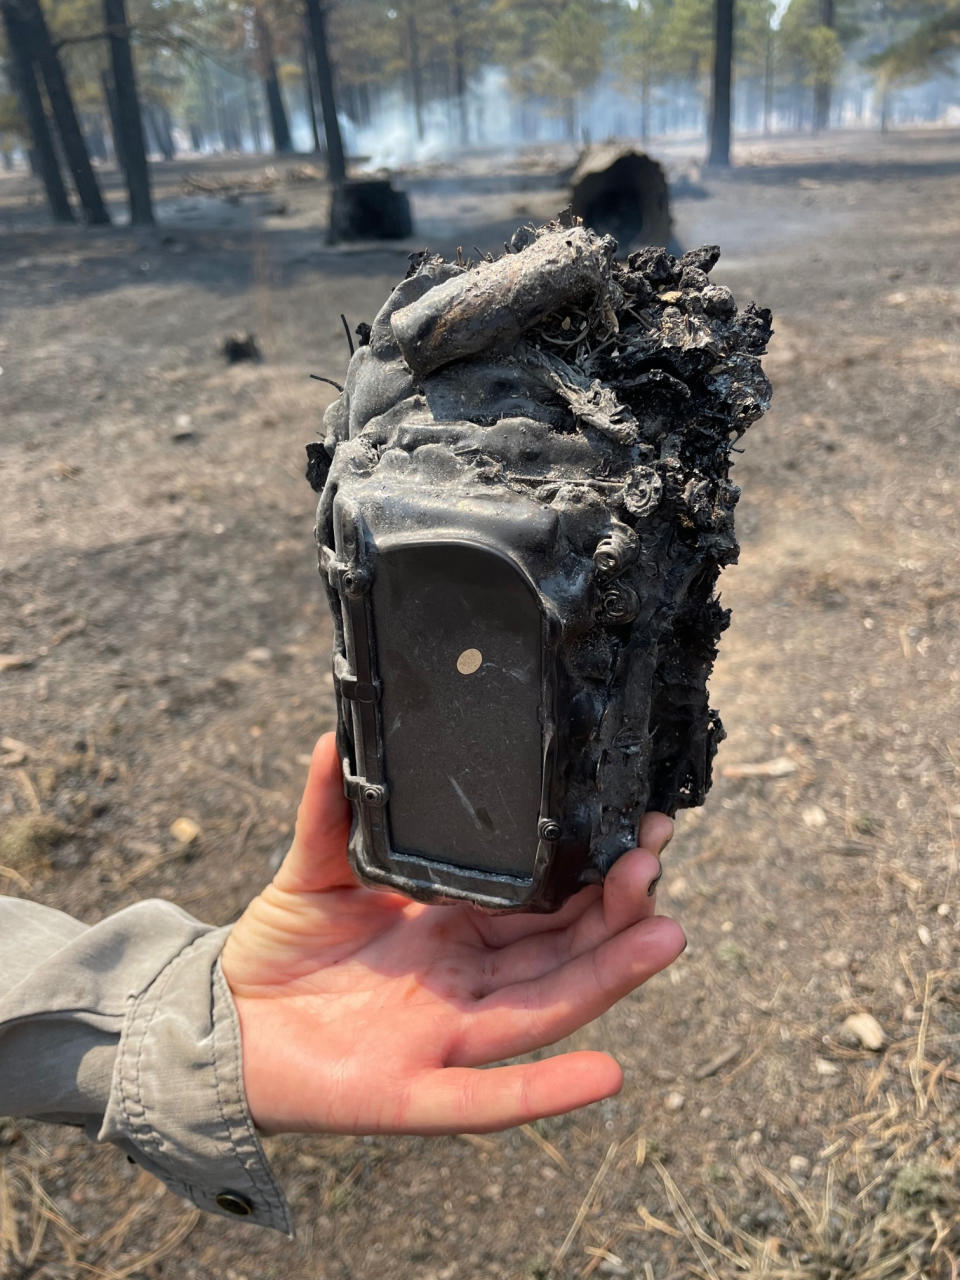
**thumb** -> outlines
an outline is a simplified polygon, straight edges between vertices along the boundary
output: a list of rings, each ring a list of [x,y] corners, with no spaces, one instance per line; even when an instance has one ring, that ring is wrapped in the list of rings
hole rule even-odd
[[[343,887],[353,887],[357,883],[347,861],[346,850],[351,818],[350,807],[344,794],[342,770],[333,732],[321,737],[315,746],[303,795],[298,810],[293,842],[275,878],[276,887],[289,892],[314,892]]]

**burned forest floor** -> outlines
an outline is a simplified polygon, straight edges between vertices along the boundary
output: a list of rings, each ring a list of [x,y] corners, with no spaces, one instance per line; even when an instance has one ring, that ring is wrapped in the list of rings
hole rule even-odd
[[[623,1093],[605,1104],[500,1135],[443,1139],[279,1138],[266,1143],[298,1223],[298,1241],[196,1214],[109,1148],[37,1123],[0,1121],[0,1276],[64,1280],[85,1275],[216,1280],[274,1278],[432,1280],[612,1276],[657,1280],[765,1275],[802,1280],[955,1277],[960,1256],[960,513],[960,133],[922,132],[744,144],[729,176],[704,175],[674,206],[680,243],[719,242],[724,252],[713,279],[774,309],[773,411],[747,434],[735,467],[741,559],[721,580],[733,619],[710,687],[728,730],[706,806],[682,817],[666,859],[659,908],[684,924],[690,948],[672,968],[571,1041],[612,1050],[626,1069]],[[537,154],[406,175],[419,232],[410,244],[326,247],[324,184],[303,173],[237,194],[231,178],[264,171],[229,159],[156,168],[162,223],[155,231],[50,229],[25,178],[0,175],[0,889],[36,898],[92,921],[143,896],[169,897],[206,921],[230,922],[267,879],[286,846],[310,748],[333,718],[329,627],[311,546],[314,497],[304,479],[304,452],[334,391],[308,374],[341,379],[348,356],[340,319],[369,320],[417,247],[495,249],[519,222],[550,217],[566,200],[557,162]],[[264,359],[228,365],[218,349],[231,331],[254,332]],[[181,190],[189,172],[217,177],[219,195]]]

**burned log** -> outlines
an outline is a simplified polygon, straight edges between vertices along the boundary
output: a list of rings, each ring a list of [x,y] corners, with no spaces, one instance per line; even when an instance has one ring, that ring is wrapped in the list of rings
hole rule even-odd
[[[428,901],[465,899],[492,909],[554,910],[578,885],[599,879],[634,842],[639,818],[650,807],[667,811],[703,803],[722,726],[708,702],[706,684],[728,615],[714,594],[719,570],[738,555],[732,516],[739,492],[729,479],[731,447],[769,403],[770,389],[759,360],[771,332],[769,312],[751,304],[738,313],[729,290],[708,280],[719,251],[708,246],[676,258],[655,247],[616,261],[614,243],[577,226],[555,225],[516,236],[504,258],[471,266],[424,255],[391,294],[350,363],[343,392],[326,413],[324,446],[310,445],[310,475],[320,497],[316,533],[334,621],[339,746],[354,817],[349,854],[361,877]]]
[[[438,368],[487,350],[508,350],[528,330],[562,304],[580,298],[595,298],[604,292],[609,271],[610,248],[580,226],[551,233],[538,239],[536,253],[517,253],[479,264],[474,271],[448,279],[392,315],[391,327],[406,363],[417,375],[426,375]]]
[[[597,146],[589,149],[583,154],[571,179],[572,192],[571,207],[573,214],[599,234],[613,235],[623,252],[639,245],[669,246],[671,239],[671,219],[668,184],[661,165],[645,154],[614,146]]]

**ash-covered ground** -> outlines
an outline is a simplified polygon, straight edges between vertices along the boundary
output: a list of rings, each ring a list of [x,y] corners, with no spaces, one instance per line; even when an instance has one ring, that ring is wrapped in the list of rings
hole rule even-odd
[[[676,202],[681,244],[719,243],[724,253],[710,279],[774,309],[776,333],[766,363],[775,402],[736,455],[740,564],[721,575],[722,602],[734,610],[710,689],[728,731],[707,805],[682,816],[667,857],[660,907],[683,922],[691,946],[672,969],[576,1037],[577,1046],[612,1048],[627,1071],[624,1092],[607,1104],[505,1135],[444,1140],[280,1139],[269,1147],[301,1228],[297,1243],[194,1215],[116,1155],[62,1131],[14,1122],[0,1124],[1,1273],[59,1280],[87,1268],[152,1277],[468,1278],[609,1275],[675,1277],[767,1273],[786,1277],[948,1275],[959,1251],[956,1172],[960,1079],[958,501],[960,134],[933,132],[743,145],[733,175],[702,178],[707,197]],[[408,181],[421,235],[408,246],[329,249],[322,244],[323,184],[284,184],[233,203],[178,192],[187,163],[157,169],[167,221],[157,234],[47,229],[23,178],[0,176],[0,406],[4,497],[0,561],[0,891],[35,896],[91,920],[139,897],[159,894],[214,922],[231,920],[266,878],[288,839],[307,752],[331,719],[330,636],[311,543],[314,497],[303,478],[303,450],[334,393],[307,374],[341,378],[348,358],[338,314],[369,321],[414,249],[497,249],[520,222],[548,220],[566,199],[548,162],[516,157],[504,179],[491,158]],[[229,332],[255,330],[264,361],[227,366],[218,348]],[[221,176],[244,168],[223,159],[207,167]]]

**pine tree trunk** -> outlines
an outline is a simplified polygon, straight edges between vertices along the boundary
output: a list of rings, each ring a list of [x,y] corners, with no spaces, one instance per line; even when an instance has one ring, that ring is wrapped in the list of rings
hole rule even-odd
[[[459,124],[459,139],[461,147],[469,145],[469,123],[467,97],[467,84],[465,50],[461,25],[461,5],[457,2],[450,2],[449,9],[453,30],[452,52],[453,62],[454,88]]]
[[[117,103],[117,125],[121,134],[131,223],[135,225],[151,225],[154,221],[143,125],[130,44],[125,0],[103,0],[104,23],[108,32],[113,80]]]
[[[105,68],[101,73],[101,83],[112,135],[115,161],[121,170],[125,170],[125,159],[123,154],[122,139],[117,113],[117,107],[116,96],[110,72]]]
[[[231,100],[230,108],[228,111],[224,105],[224,124],[226,141],[228,150],[240,154],[243,150],[242,133],[236,111],[235,100]]]
[[[415,119],[418,139],[422,141],[425,136],[423,109],[424,98],[422,68],[420,59],[419,36],[414,11],[408,12],[407,23],[408,60]]]
[[[361,110],[357,84],[347,84],[338,89],[338,104],[344,111],[347,117],[356,123],[361,122]]]
[[[176,156],[177,150],[171,115],[167,106],[162,103],[155,107],[155,115],[156,123],[160,133],[161,141],[161,150],[166,160],[173,160]]]
[[[880,132],[885,135],[889,130],[890,100],[890,94],[888,89],[885,85],[881,93],[880,106]]]
[[[322,148],[318,127],[317,113],[314,86],[314,72],[308,31],[305,27],[301,40],[301,64],[304,87],[305,100],[311,131],[314,153],[319,154]]]
[[[74,216],[67,194],[29,51],[20,22],[12,5],[4,3],[2,7],[3,23],[10,52],[10,66],[11,78],[22,107],[31,138],[30,157],[34,170],[43,183],[51,213],[56,222],[74,222]]]
[[[826,74],[816,80],[814,86],[813,125],[814,133],[826,130],[829,126],[832,92],[832,77]],[[835,25],[835,0],[819,0],[819,17],[821,25],[832,30]]]
[[[289,153],[293,149],[288,119],[281,92],[274,49],[273,35],[260,7],[254,9],[254,23],[257,43],[260,72],[263,82],[275,152],[279,154]]]
[[[219,138],[221,150],[223,146],[223,139],[211,81],[208,60],[204,57],[200,57],[198,69],[198,77],[200,90],[202,117],[201,128],[206,137],[213,136]],[[216,150],[215,146],[211,149]]]
[[[111,222],[90,159],[67,81],[38,0],[6,0],[5,8],[12,9],[21,28],[23,44],[43,78],[51,108],[69,168],[88,223],[102,225]]]
[[[102,117],[96,115],[86,114],[85,119],[88,148],[94,158],[104,163],[109,159],[102,121]]]
[[[261,131],[261,117],[254,90],[255,81],[253,77],[245,75],[243,79],[248,121],[254,153],[260,153],[263,149],[263,143]]]
[[[323,0],[304,0],[310,27],[327,147],[329,181],[334,185],[342,184],[346,177],[346,164],[337,115],[332,69],[329,58],[326,30],[326,17]]]
[[[161,149],[152,112],[148,106],[143,106],[141,113],[141,117],[145,152],[148,157],[152,153],[159,153]]]
[[[237,123],[233,103],[228,107],[222,81],[217,79],[214,85],[214,100],[218,125],[218,130],[221,136],[223,149],[228,152],[242,152],[242,138]]]
[[[816,134],[829,128],[829,121],[832,91],[832,83],[826,79],[818,79],[814,85],[813,102],[813,130]]]
[[[774,32],[771,24],[767,30],[764,64],[763,95],[763,135],[769,135],[771,131],[774,81]]]
[[[734,9],[734,0],[715,0],[715,41],[711,111],[709,165],[716,167],[730,167],[731,108],[732,104],[732,64]]]

